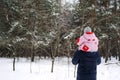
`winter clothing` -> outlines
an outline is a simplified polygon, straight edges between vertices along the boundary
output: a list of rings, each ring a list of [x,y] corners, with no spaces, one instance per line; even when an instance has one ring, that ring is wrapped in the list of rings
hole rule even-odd
[[[78,38],[76,43],[79,47],[78,46],[78,50],[82,50],[88,52],[93,52],[98,50],[98,39],[93,32],[86,32],[88,33],[84,33],[80,38]]]
[[[97,68],[97,64],[98,66],[101,62],[101,59],[98,51],[96,52],[86,52],[81,50],[77,50],[74,55],[72,59],[72,63],[75,65],[80,64],[78,65],[77,74],[77,80],[96,80],[96,76],[97,70],[96,72]]]
[[[88,26],[89,27],[85,27],[84,32],[84,33],[88,32],[92,32],[91,28]]]
[[[76,43],[78,46],[78,50],[80,50],[88,52],[94,52],[98,50],[98,39],[92,31],[91,33],[91,28],[90,27],[86,27],[84,30],[85,33],[80,37],[77,39]]]

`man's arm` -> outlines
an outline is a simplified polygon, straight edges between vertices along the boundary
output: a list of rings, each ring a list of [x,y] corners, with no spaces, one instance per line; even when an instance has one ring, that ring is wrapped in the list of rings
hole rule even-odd
[[[77,52],[76,50],[72,59],[72,63],[75,65],[77,65],[79,61],[80,51],[78,49]]]
[[[98,51],[98,55],[97,64],[98,66],[101,62],[101,57]]]

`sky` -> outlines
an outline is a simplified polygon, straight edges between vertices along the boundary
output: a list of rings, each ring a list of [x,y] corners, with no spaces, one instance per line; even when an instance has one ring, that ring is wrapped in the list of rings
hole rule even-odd
[[[73,3],[75,1],[79,1],[77,0],[62,0],[62,3],[65,4],[65,2]]]

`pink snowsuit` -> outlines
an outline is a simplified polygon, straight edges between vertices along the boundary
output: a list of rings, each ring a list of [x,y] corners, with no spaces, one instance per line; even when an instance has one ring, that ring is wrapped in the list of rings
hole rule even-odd
[[[88,33],[84,33],[80,38],[78,38],[76,43],[78,46],[78,50],[80,50],[88,52],[96,52],[98,49],[98,39],[93,32],[86,32]]]

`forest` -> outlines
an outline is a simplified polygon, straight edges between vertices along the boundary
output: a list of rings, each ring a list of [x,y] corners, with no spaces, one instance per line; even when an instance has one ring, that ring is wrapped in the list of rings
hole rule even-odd
[[[112,57],[114,57],[120,61],[120,0],[75,0],[71,3],[66,1],[67,0],[0,0],[0,57],[17,58],[22,57],[31,58],[31,61],[35,61],[34,60],[36,56],[40,58],[42,57],[47,58],[45,57],[50,57],[53,61],[57,57],[65,56],[69,58],[70,57],[72,57],[77,48],[77,46],[75,42],[78,37],[83,34],[83,30],[85,26],[90,26],[95,33],[99,40],[99,49],[100,55],[104,58],[106,63]]]

